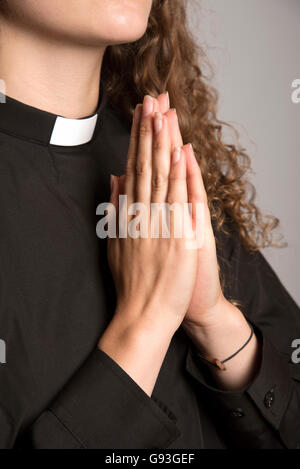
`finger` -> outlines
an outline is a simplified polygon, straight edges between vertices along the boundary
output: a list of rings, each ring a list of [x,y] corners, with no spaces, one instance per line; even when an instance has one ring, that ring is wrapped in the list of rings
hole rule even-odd
[[[110,186],[111,190],[110,201],[115,207],[117,210],[118,198],[119,191],[118,188],[118,179],[116,176],[112,175],[110,175]]]
[[[186,170],[186,162],[185,155],[181,147],[176,147],[172,153],[172,159],[170,172],[169,179],[169,186],[168,195],[167,199],[169,204],[177,202],[181,204],[187,202],[187,193]]]
[[[134,197],[135,184],[136,172],[136,164],[137,152],[139,140],[139,133],[140,123],[142,111],[142,105],[138,104],[136,108],[134,113],[130,139],[129,149],[128,151],[126,167],[126,183],[124,189],[126,194],[131,201],[133,201]]]
[[[201,172],[200,168],[195,156],[192,145],[184,145],[183,150],[186,156],[187,168],[187,180],[188,200],[192,207],[192,222],[193,228],[196,232],[198,247],[202,247],[207,234],[212,236],[212,228],[209,209],[207,203],[207,196]],[[213,239],[213,237],[209,235],[209,238]]]
[[[157,110],[163,114],[167,113],[169,111],[170,107],[169,93],[166,91],[158,96],[157,100],[159,104],[159,110]]]
[[[154,117],[154,129],[153,148],[152,171],[152,188],[151,203],[160,203],[165,202],[168,190],[168,183],[170,163],[170,143],[167,119],[160,113],[156,113]]]
[[[185,230],[185,225],[188,225],[185,220],[186,217],[185,206],[187,199],[186,170],[186,164],[184,152],[183,152],[181,147],[176,147],[172,153],[172,157],[169,181],[168,203],[170,226],[170,232],[172,236],[179,237],[184,236]],[[188,217],[190,219],[189,214]]]
[[[157,113],[155,112],[160,112],[160,105],[158,99],[159,98],[153,98],[153,114]]]
[[[183,141],[179,125],[178,117],[177,113],[175,109],[170,109],[167,113],[166,115],[168,120],[169,128],[171,143],[172,151],[175,147],[179,146],[182,147],[183,143]]]
[[[149,205],[151,197],[151,183],[152,161],[153,130],[153,121],[154,99],[149,96],[145,96],[143,104],[142,114],[140,122],[139,135],[139,140],[137,152],[135,173],[136,187],[136,194],[135,201],[144,203]],[[127,180],[125,184],[126,187]]]
[[[181,147],[182,145],[182,139],[177,115],[176,110],[172,109],[173,110],[168,110],[166,114],[164,115],[167,117],[168,123],[169,137],[171,149],[171,153],[176,147]],[[171,158],[166,158],[163,163],[164,165],[164,169],[165,173],[169,174],[170,172]],[[158,98],[158,100],[161,100],[161,94]]]
[[[126,175],[123,175],[119,177],[119,193],[123,195],[125,191],[125,183]]]
[[[183,147],[183,150],[186,156],[187,172],[187,180],[188,196],[189,202],[196,201],[203,202],[207,203],[207,196],[202,176],[200,168],[195,156],[192,145],[188,144]]]
[[[107,209],[106,214],[108,223],[109,233],[108,237],[111,238],[116,236],[118,231],[118,227],[119,199],[119,179],[117,176],[111,175],[110,178],[111,195],[110,196],[110,205],[114,206],[114,211],[111,210],[111,206]],[[111,227],[115,226],[115,230],[111,228]]]

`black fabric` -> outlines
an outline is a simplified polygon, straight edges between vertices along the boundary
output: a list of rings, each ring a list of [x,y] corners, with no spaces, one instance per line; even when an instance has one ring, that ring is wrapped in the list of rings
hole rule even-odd
[[[56,448],[56,443],[48,439],[49,428],[59,425],[68,435],[71,431],[78,444],[82,447],[106,448],[111,446],[116,430],[116,424],[120,429],[118,439],[118,446],[126,448],[130,447],[136,439],[137,448],[158,448],[167,446],[176,439],[179,433],[174,422],[166,413],[166,409],[150,399],[120,367],[103,352],[95,350],[80,370],[68,384],[66,388],[50,407],[49,411],[57,420],[52,419],[52,423],[49,427],[49,415],[43,414],[34,427],[34,440],[38,445],[49,448]],[[128,415],[130,415],[130,425],[128,425]],[[101,404],[94,405],[98,400]]]
[[[21,138],[44,145],[48,145],[49,143],[57,115],[38,109],[15,100],[7,96],[0,92],[0,103],[6,106],[0,106],[0,125],[1,131]],[[99,99],[98,107],[93,115],[101,113],[106,104],[106,97],[104,85],[101,80],[100,84]]]
[[[181,328],[174,336],[161,369],[152,398],[148,397],[112,359],[95,348],[98,340],[114,313],[115,291],[107,263],[106,243],[96,237],[96,206],[109,199],[109,177],[111,173],[121,175],[124,171],[129,140],[129,125],[114,111],[102,103],[93,141],[73,148],[47,145],[53,124],[52,115],[10,100],[8,105],[0,104],[0,338],[6,341],[8,362],[0,365],[0,448],[221,448],[231,447],[268,448],[296,448],[300,442],[300,365],[290,364],[292,339],[300,338],[300,311],[261,254],[251,255],[243,249],[236,234],[232,238],[220,237],[219,259],[228,280],[226,294],[242,302],[244,312],[254,325],[263,343],[263,360],[259,374],[249,388],[238,393],[227,393],[216,389],[210,381],[207,367],[196,360],[187,337]],[[274,403],[269,409],[265,408],[265,396],[274,390]]]

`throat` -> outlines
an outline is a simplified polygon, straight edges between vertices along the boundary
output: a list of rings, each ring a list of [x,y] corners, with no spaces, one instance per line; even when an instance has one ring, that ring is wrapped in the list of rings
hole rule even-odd
[[[56,42],[48,38],[39,38],[25,30],[4,23],[1,27],[0,56],[0,62],[1,76],[7,95],[30,106],[70,119],[78,119],[90,116],[95,112],[99,98],[99,86],[104,48],[98,48],[75,44],[65,44]]]

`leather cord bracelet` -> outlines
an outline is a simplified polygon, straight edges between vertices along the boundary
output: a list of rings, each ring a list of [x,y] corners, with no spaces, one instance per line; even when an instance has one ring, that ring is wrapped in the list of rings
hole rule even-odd
[[[226,368],[225,363],[229,361],[239,354],[249,343],[251,340],[254,334],[254,330],[252,325],[248,322],[249,325],[251,330],[250,336],[244,345],[238,349],[235,353],[230,356],[222,361],[216,358],[214,358],[208,355],[203,355],[199,352],[197,350],[197,357],[202,361],[205,363],[215,367],[222,371],[226,371]]]

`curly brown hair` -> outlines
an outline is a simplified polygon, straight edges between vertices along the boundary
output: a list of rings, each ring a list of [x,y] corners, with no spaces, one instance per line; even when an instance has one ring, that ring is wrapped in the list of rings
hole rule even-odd
[[[224,127],[232,129],[235,138],[238,134],[227,124],[217,119],[218,93],[210,84],[203,71],[208,62],[203,49],[198,46],[188,27],[187,20],[187,7],[186,0],[154,0],[146,32],[142,38],[133,43],[108,47],[105,54],[102,75],[109,98],[110,105],[119,109],[128,120],[132,119],[133,111],[137,103],[141,102],[145,93],[155,96],[168,89],[172,105],[177,111],[184,142],[192,142],[203,176],[213,225],[216,233],[221,231],[227,235],[234,230],[238,232],[242,243],[246,249],[252,252],[271,245],[277,245],[273,241],[273,231],[280,221],[271,215],[263,215],[255,203],[255,188],[246,178],[251,168],[249,155],[237,144],[225,144],[223,136]]]

